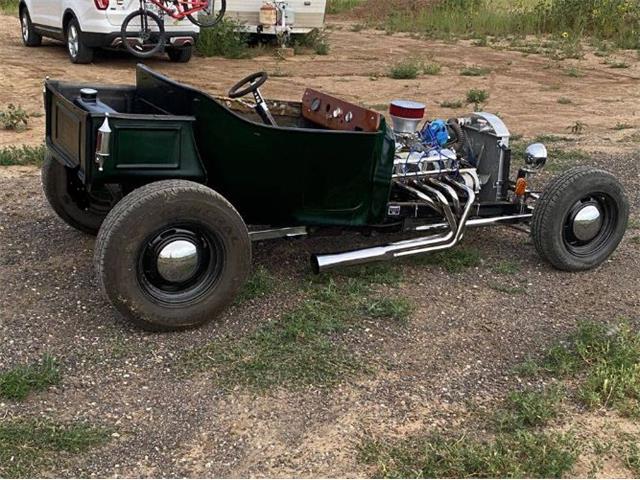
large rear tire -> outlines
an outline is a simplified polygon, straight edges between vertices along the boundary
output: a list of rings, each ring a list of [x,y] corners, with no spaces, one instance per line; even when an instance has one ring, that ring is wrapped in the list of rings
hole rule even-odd
[[[111,302],[126,319],[148,330],[173,330],[198,326],[210,321],[232,301],[247,279],[251,264],[251,244],[245,223],[232,205],[219,194],[203,185],[183,180],[166,180],[152,183],[135,190],[124,198],[109,214],[98,235],[94,259],[97,276],[104,292]]]
[[[44,159],[41,174],[43,189],[45,196],[54,212],[66,223],[76,229],[92,235],[96,235],[102,223],[111,209],[121,197],[120,189],[116,186],[109,185],[101,188],[91,194],[85,191],[83,186],[73,170],[63,165],[56,160],[47,152]]]
[[[602,263],[615,251],[625,232],[629,214],[629,205],[622,186],[614,176],[603,170],[591,167],[575,167],[552,180],[536,203],[532,219],[531,231],[535,247],[539,254],[556,268],[567,271],[580,271],[594,268]]]

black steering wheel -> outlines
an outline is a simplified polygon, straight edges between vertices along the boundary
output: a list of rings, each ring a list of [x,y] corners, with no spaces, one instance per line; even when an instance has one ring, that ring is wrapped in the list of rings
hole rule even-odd
[[[228,93],[228,96],[233,99],[242,97],[250,93],[256,93],[259,88],[267,81],[268,75],[266,72],[262,71],[250,75],[241,80],[230,89]]]

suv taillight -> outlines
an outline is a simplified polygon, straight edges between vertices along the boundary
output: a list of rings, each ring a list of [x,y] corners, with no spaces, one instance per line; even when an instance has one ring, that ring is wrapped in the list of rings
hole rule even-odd
[[[109,0],[94,0],[95,5],[97,9],[101,10],[105,10],[108,8],[109,4]]]

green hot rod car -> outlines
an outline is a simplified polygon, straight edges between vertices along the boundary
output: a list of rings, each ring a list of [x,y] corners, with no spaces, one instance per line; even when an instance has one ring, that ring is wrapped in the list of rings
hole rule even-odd
[[[45,86],[47,156],[42,171],[45,195],[56,213],[73,228],[98,235],[95,250],[95,269],[105,295],[126,318],[146,328],[171,329],[200,325],[214,318],[238,293],[250,273],[252,241],[323,232],[327,227],[366,232],[403,232],[410,238],[370,248],[312,256],[311,266],[317,273],[336,266],[399,258],[454,247],[470,227],[505,224],[529,227],[538,253],[555,267],[569,271],[587,270],[600,264],[617,248],[626,228],[629,206],[621,185],[611,174],[596,168],[576,167],[554,179],[542,193],[531,192],[526,179],[544,166],[548,154],[543,144],[533,144],[526,150],[524,167],[512,175],[508,129],[496,115],[479,112],[460,119],[422,121],[425,106],[411,101],[392,101],[389,125],[381,114],[316,90],[306,89],[300,103],[264,100],[259,88],[267,79],[265,72],[251,75],[232,88],[227,97],[218,98],[173,81],[140,65],[135,86],[82,85],[46,79]],[[249,94],[253,102],[239,99]]]

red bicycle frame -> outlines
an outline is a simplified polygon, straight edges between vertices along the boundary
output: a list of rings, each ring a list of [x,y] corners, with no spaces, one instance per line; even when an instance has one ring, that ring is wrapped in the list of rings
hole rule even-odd
[[[168,15],[177,20],[182,20],[188,16],[203,10],[209,6],[209,0],[173,0],[171,3],[177,7],[177,11],[166,6],[167,1],[159,0],[144,0],[149,1],[166,13]]]

